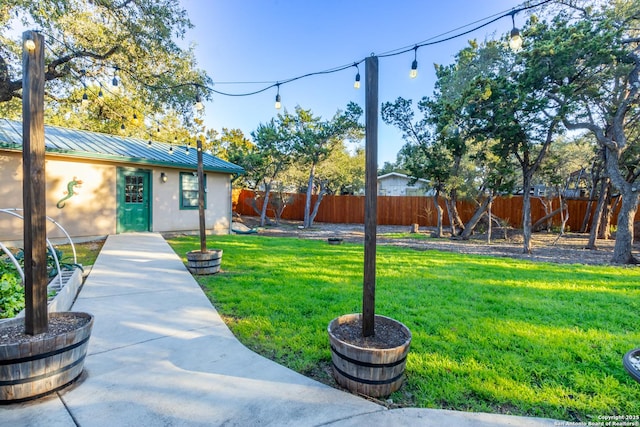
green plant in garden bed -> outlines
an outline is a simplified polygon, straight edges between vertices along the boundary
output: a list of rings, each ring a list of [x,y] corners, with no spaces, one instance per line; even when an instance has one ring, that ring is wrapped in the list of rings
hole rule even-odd
[[[407,361],[407,385],[390,397],[397,403],[413,406],[515,414],[586,422],[599,415],[640,414],[640,387],[623,369],[622,358],[625,352],[640,345],[640,269],[602,266],[560,265],[385,246],[378,247],[377,313],[397,319],[409,327],[413,335],[412,348]],[[213,236],[208,238],[212,246],[225,248],[224,272],[215,276],[196,278],[234,333],[247,346],[302,373],[331,382],[323,368],[331,362],[326,336],[327,323],[338,314],[360,311],[363,263],[363,245],[347,244],[332,246],[323,241],[255,236]],[[168,240],[178,254],[183,254],[196,240],[190,236]]]
[[[0,318],[12,318],[25,308],[25,299],[24,290],[21,282],[21,278],[16,268],[10,260],[5,256],[0,257]]]
[[[24,289],[22,284],[22,280],[15,266],[5,254],[0,255],[0,318],[12,318],[24,309]],[[102,241],[94,241],[75,245],[78,263],[71,262],[73,256],[63,256],[64,253],[72,253],[71,245],[61,245],[54,248],[62,270],[78,268],[83,269],[79,264],[88,265],[92,265],[95,261],[104,242]],[[47,248],[49,277],[55,277],[58,273],[50,248]],[[21,249],[12,250],[18,262],[22,264],[24,257]],[[55,291],[51,291],[48,295],[50,299],[55,296]]]

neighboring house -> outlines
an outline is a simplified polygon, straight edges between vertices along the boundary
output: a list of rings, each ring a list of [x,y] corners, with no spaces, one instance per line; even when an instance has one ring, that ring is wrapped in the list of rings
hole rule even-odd
[[[165,143],[117,136],[45,125],[45,162],[47,215],[62,225],[72,237],[94,237],[127,232],[187,232],[199,229],[197,167],[197,152],[194,146],[187,153],[184,145],[175,146]],[[209,233],[225,234],[230,232],[232,214],[231,181],[233,176],[245,172],[240,166],[222,160],[207,153],[202,153],[205,176],[205,224]],[[0,208],[22,208],[22,122],[0,118]],[[19,219],[0,213],[0,241],[22,240],[23,226]],[[64,237],[57,228],[48,223],[48,238]]]
[[[425,179],[418,179],[412,186],[411,183],[413,178],[403,174],[395,172],[392,172],[384,175],[378,176],[377,180],[378,192],[379,196],[433,196],[433,190],[429,188],[429,181]]]

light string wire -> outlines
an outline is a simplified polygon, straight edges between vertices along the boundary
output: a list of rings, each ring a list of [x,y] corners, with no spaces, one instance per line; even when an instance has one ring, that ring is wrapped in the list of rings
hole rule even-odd
[[[543,0],[534,4],[527,2],[507,11],[499,12],[490,16],[456,28],[432,37],[418,43],[387,51],[377,55],[380,59],[401,55],[411,51],[417,52],[418,48],[442,43],[471,33],[507,17],[512,16],[524,11],[540,7],[557,0]],[[274,81],[214,82],[214,85],[231,85],[268,84],[264,87],[250,92],[233,93],[217,90],[210,86],[194,82],[190,82],[169,86],[159,86],[148,84],[140,80],[136,79],[144,87],[155,90],[170,90],[190,86],[223,96],[234,97],[244,97],[256,95],[286,84],[311,77],[332,74],[356,67],[364,62],[366,58],[324,70],[312,72],[285,79]],[[83,55],[64,42],[49,34],[42,32],[42,34],[57,42],[69,51],[71,56],[84,59]],[[111,91],[107,86],[99,82],[100,87],[123,104],[130,108],[134,113],[139,110],[127,104],[120,95]],[[95,94],[91,86],[87,86],[83,79],[88,78],[84,74],[80,76],[72,68],[71,72],[83,85],[85,90]],[[107,103],[102,104],[123,122],[127,120],[126,116],[114,110]],[[166,127],[155,117],[145,114],[144,117],[152,120],[158,129]],[[114,69],[114,73],[118,71],[126,71],[117,66],[107,66]],[[153,131],[145,130],[150,139],[154,139]],[[475,24],[479,24],[461,32],[456,32]],[[49,49],[54,56],[58,56],[49,45]],[[164,142],[171,146],[175,144],[169,142]],[[444,38],[440,38],[452,33],[454,34]],[[190,145],[190,141],[186,144]]]

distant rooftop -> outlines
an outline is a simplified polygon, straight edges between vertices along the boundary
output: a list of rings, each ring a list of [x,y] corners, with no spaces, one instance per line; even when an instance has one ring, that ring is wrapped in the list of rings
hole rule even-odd
[[[113,161],[121,163],[144,165],[150,165],[188,169],[197,169],[197,153],[195,145],[191,147],[187,155],[184,144],[174,146],[171,154],[169,143],[154,141],[149,145],[147,140],[66,128],[55,126],[45,125],[45,149],[47,153],[53,153],[67,157]],[[22,122],[0,118],[0,149],[22,151]],[[244,173],[244,168],[204,152],[203,157],[204,171],[238,174]]]

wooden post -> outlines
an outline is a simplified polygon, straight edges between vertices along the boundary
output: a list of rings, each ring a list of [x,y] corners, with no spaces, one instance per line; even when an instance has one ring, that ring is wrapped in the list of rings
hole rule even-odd
[[[23,187],[24,231],[25,314],[25,334],[35,335],[47,332],[48,328],[47,282],[46,207],[44,121],[44,37],[33,31],[25,31],[23,36]]]
[[[363,337],[374,336],[375,308],[376,261],[377,206],[377,156],[378,134],[378,57],[370,56],[366,60],[365,124],[366,128],[365,153],[366,162],[365,167],[365,215],[364,220],[365,230],[364,253],[363,312]]]
[[[199,191],[198,201],[199,211],[199,221],[200,243],[201,254],[207,252],[206,239],[205,216],[205,199],[204,194],[205,190],[203,164],[202,142],[198,137],[197,142],[197,161],[198,165],[197,167]]]

